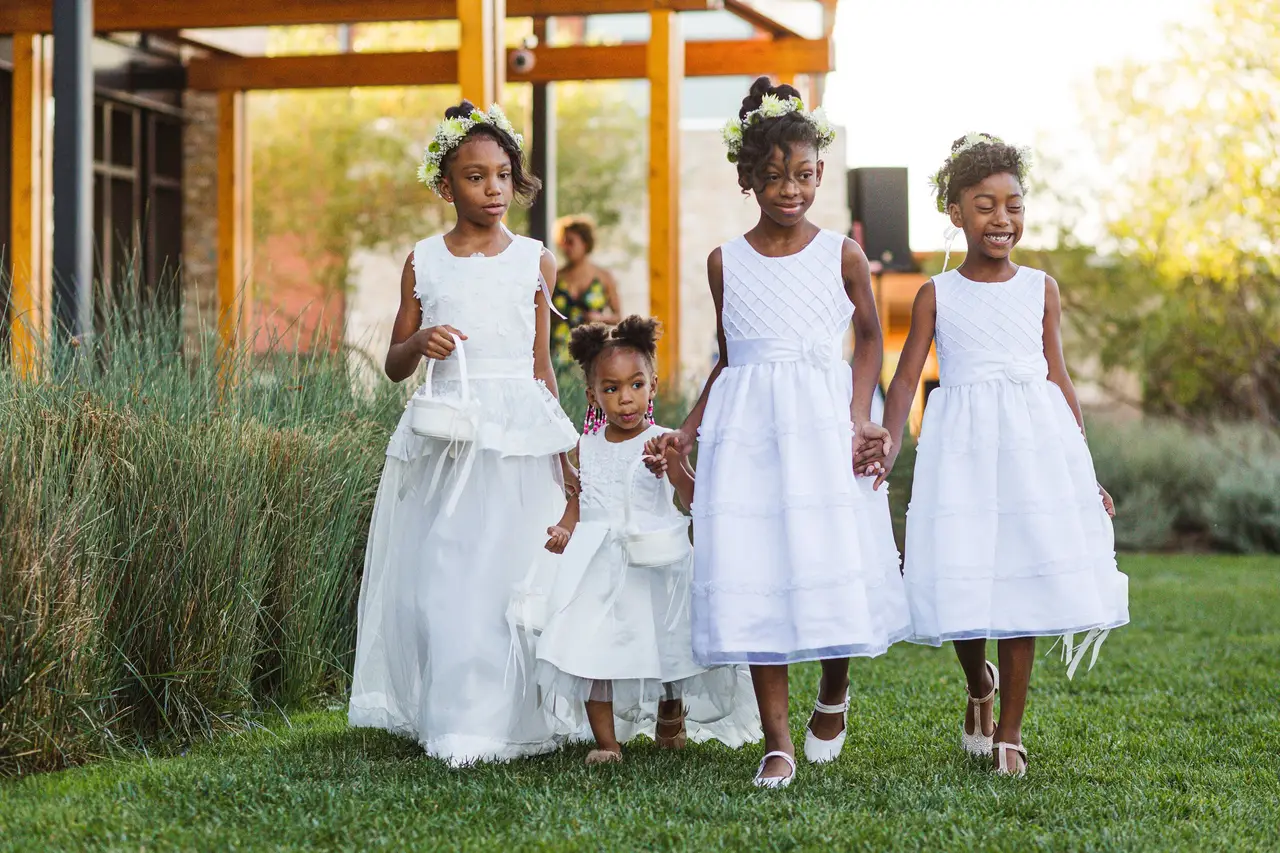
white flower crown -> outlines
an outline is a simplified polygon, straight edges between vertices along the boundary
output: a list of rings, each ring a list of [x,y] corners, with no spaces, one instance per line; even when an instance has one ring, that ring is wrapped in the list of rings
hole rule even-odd
[[[499,105],[493,103],[485,113],[476,108],[468,117],[446,118],[437,125],[432,140],[426,147],[418,172],[418,180],[429,187],[439,196],[441,189],[442,173],[441,165],[446,156],[460,145],[474,127],[483,124],[492,126],[508,135],[515,141],[517,148],[523,150],[523,138],[514,128]]]
[[[784,100],[773,94],[765,94],[762,98],[760,107],[750,112],[743,118],[731,118],[722,129],[722,139],[727,149],[727,158],[729,162],[737,164],[742,148],[744,135],[747,128],[767,119],[775,118],[794,112],[814,126],[818,139],[818,148],[820,152],[828,147],[834,142],[836,135],[822,108],[818,108],[810,112],[806,111],[802,100],[796,96]]]
[[[1004,145],[1003,140],[998,137],[970,131],[963,139],[960,145],[952,151],[943,167],[929,177],[929,184],[936,194],[938,212],[946,212],[947,205],[946,166],[968,151],[980,145]],[[1020,167],[1018,178],[1024,185],[1032,165],[1032,153],[1029,147],[1022,146],[1015,149],[1018,155]]]

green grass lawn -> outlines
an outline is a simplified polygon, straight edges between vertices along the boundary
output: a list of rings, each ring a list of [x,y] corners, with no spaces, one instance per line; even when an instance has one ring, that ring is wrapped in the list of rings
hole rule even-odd
[[[348,730],[341,711],[309,713],[197,746],[179,758],[115,760],[76,770],[0,782],[0,850],[106,849],[583,850],[1196,850],[1280,850],[1280,558],[1150,557],[1123,559],[1131,580],[1132,623],[1109,638],[1097,668],[1068,682],[1056,656],[1038,662],[1025,734],[1032,764],[1026,780],[997,779],[959,751],[957,732],[963,708],[963,683],[951,650],[899,646],[879,660],[854,663],[849,739],[840,761],[821,770],[802,765],[796,784],[782,792],[761,792],[748,786],[761,749],[728,750],[711,744],[675,754],[633,745],[622,767],[584,768],[585,745],[515,764],[453,771],[423,757],[416,745],[376,732]],[[799,738],[818,676],[813,665],[796,669],[792,720]]]

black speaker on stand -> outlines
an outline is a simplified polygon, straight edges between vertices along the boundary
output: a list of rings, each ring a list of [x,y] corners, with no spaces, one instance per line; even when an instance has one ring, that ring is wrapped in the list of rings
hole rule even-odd
[[[898,167],[852,168],[847,175],[848,202],[854,229],[854,237],[859,243],[870,261],[878,262],[882,272],[914,272],[918,270],[909,244],[908,191],[907,169]]]

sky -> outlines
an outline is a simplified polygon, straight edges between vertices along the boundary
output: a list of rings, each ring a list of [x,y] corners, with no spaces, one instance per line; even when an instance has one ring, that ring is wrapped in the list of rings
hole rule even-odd
[[[838,8],[835,35],[837,71],[829,76],[824,104],[833,121],[847,129],[849,166],[907,166],[912,250],[941,249],[946,222],[934,205],[927,177],[940,166],[953,140],[969,131],[989,132],[1062,162],[1072,175],[1085,182],[1100,177],[1101,169],[1093,144],[1083,128],[1084,93],[1098,69],[1126,61],[1158,58],[1169,53],[1168,25],[1177,22],[1193,22],[1207,13],[1208,0],[842,0]],[[1028,217],[1034,217],[1034,199],[1028,198]]]

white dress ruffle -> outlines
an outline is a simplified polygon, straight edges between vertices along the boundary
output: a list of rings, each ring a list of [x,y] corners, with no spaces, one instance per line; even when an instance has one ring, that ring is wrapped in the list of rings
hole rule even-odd
[[[852,468],[851,371],[841,358],[841,341],[854,310],[844,291],[841,272],[842,236],[823,231],[801,252],[786,258],[761,257],[742,237],[721,247],[724,273],[723,321],[729,360],[711,390],[699,435],[698,486],[694,509],[696,550],[693,595],[693,641],[695,656],[702,663],[777,664],[834,657],[875,656],[911,633],[886,500],[855,478]]]
[[[716,739],[734,748],[762,737],[750,675],[741,668],[723,666],[704,669],[692,657],[689,607],[691,560],[663,567],[628,566],[621,536],[624,527],[622,505],[628,469],[641,458],[645,441],[664,431],[656,426],[627,442],[609,443],[602,434],[584,436],[580,443],[581,517],[556,573],[548,602],[549,618],[538,640],[536,677],[544,706],[558,730],[577,731],[585,725],[585,701],[612,699],[619,741],[625,741],[637,734],[653,735],[659,701],[681,698],[687,710],[686,729],[694,742]],[[642,469],[633,482],[634,520],[637,530],[648,531],[680,524],[683,517],[674,505],[672,487]]]
[[[555,749],[565,732],[552,731],[531,681],[532,656],[513,634],[506,615],[514,587],[550,556],[542,549],[546,528],[559,518],[565,506],[557,455],[575,446],[577,434],[548,390],[533,378],[534,304],[542,246],[519,236],[505,252],[492,258],[455,258],[438,237],[420,242],[415,252],[419,298],[423,306],[423,328],[444,322],[465,332],[471,391],[480,425],[477,442],[456,445],[418,436],[409,429],[407,413],[392,436],[373,514],[360,595],[357,649],[349,713],[350,725],[376,727],[416,739],[428,753],[457,767],[483,760],[505,760]],[[435,396],[458,398],[459,386],[454,359],[438,363],[432,387]]]
[[[1112,525],[1104,509],[1088,447],[1059,386],[1047,380],[1048,367],[1043,355],[1044,273],[1024,267],[1007,283],[974,283],[952,271],[935,278],[937,310],[936,337],[942,385],[929,396],[917,451],[912,499],[908,513],[905,576],[916,641],[936,645],[950,640],[1086,634],[1092,642],[1128,620],[1127,578],[1116,566]]]

